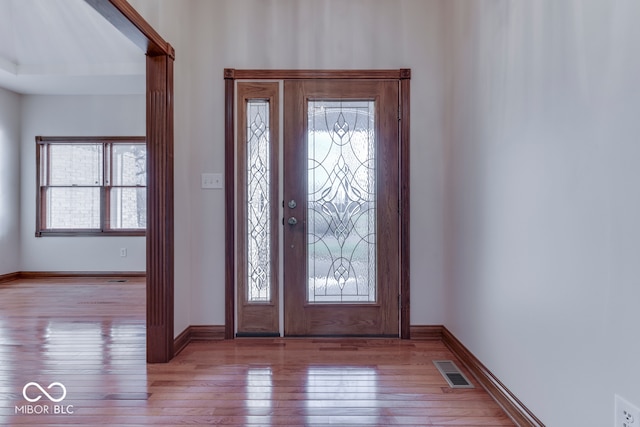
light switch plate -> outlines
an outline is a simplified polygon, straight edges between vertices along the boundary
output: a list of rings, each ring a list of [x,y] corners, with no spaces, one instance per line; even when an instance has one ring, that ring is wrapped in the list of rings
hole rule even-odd
[[[202,173],[201,178],[201,189],[223,189],[223,181],[222,174],[218,173]]]

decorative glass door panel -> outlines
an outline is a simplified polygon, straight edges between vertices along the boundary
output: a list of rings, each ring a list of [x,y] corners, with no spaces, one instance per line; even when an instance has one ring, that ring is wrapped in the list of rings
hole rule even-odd
[[[247,219],[247,263],[246,280],[249,285],[246,297],[248,302],[271,302],[271,268],[270,261],[272,254],[270,220],[270,205],[276,202],[270,199],[270,187],[275,184],[270,181],[270,153],[269,104],[268,100],[248,100],[246,107],[247,113],[246,131],[247,139],[247,153],[246,158],[247,166]]]
[[[376,153],[375,106],[374,101],[328,101],[310,100],[307,105],[308,123],[307,127],[308,161],[307,183],[308,187],[307,233],[308,279],[307,303],[376,303]]]
[[[237,309],[238,325],[237,334],[241,336],[270,335],[279,335],[278,230],[278,140],[278,114],[279,108],[278,101],[279,85],[273,82],[263,82],[259,83],[239,82],[237,87],[238,111],[238,130],[237,153],[238,175],[237,212],[240,219],[237,226],[237,242],[240,256],[238,262],[238,302]]]
[[[284,232],[284,329],[287,336],[399,336],[398,298],[399,292],[399,193],[398,82],[383,80],[291,80],[284,82]]]

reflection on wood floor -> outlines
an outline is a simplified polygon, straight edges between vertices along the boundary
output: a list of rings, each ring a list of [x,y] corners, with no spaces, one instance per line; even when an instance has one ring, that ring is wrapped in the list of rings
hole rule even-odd
[[[247,339],[191,344],[169,364],[149,365],[145,363],[145,294],[143,278],[116,284],[105,279],[57,279],[53,280],[20,280],[0,285],[0,425],[111,425],[184,425],[393,426],[514,426],[502,410],[482,389],[450,389],[432,363],[434,359],[456,359],[440,342],[368,339]]]

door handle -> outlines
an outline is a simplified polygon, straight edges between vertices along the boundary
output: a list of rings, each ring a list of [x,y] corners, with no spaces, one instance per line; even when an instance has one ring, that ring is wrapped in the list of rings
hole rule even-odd
[[[297,204],[295,200],[290,200],[288,203],[288,207],[292,209],[296,208]]]
[[[290,217],[287,222],[288,222],[289,225],[296,225],[298,222],[296,218],[294,217]]]

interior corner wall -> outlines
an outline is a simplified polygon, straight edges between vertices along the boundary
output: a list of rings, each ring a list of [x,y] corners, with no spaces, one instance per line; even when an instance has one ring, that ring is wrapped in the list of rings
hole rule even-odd
[[[447,170],[447,237],[449,241],[445,325],[548,426],[605,426],[613,423],[615,393],[640,406],[640,342],[638,338],[640,290],[640,224],[640,119],[640,24],[640,3],[633,1],[542,0],[531,2],[457,0],[448,3],[446,14],[451,55],[447,66],[452,77],[449,100],[450,142]]]
[[[224,171],[224,68],[255,69],[412,69],[411,91],[411,228],[411,274],[411,324],[441,324],[443,320],[442,216],[443,212],[443,123],[441,73],[441,1],[409,0],[379,1],[357,0],[275,1],[249,0],[196,0],[152,2],[137,0],[131,3],[148,16],[150,22],[176,49],[175,76],[175,142],[176,240],[175,244],[176,334],[189,324],[224,324],[225,237],[224,222],[224,191],[200,190],[200,173]]]
[[[0,275],[14,273],[20,270],[20,236],[19,231],[20,219],[20,114],[21,96],[13,92],[0,88]]]
[[[21,271],[146,271],[146,243],[144,237],[120,237],[112,236],[90,237],[35,237],[36,165],[36,136],[144,136],[146,132],[145,95],[79,96],[23,95],[21,109],[21,161]],[[120,257],[120,248],[127,248],[127,257]]]

